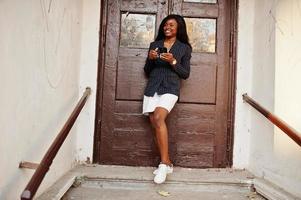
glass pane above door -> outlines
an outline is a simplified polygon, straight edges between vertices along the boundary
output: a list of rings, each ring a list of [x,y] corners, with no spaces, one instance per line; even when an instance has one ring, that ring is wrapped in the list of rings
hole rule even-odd
[[[185,18],[185,22],[186,22],[189,39],[193,49],[193,52],[208,53],[215,53],[216,45],[216,19],[200,18]]]
[[[138,48],[148,48],[150,43],[154,40],[155,30],[155,26],[156,16],[152,14],[135,14],[123,13],[121,17],[121,32],[120,45],[121,47]]]

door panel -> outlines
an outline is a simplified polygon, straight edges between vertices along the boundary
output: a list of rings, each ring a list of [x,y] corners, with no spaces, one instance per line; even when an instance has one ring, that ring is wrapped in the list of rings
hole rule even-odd
[[[158,0],[147,0],[149,1],[143,0],[121,0],[121,9],[122,11],[138,13],[157,13],[160,8],[161,10]]]
[[[144,89],[147,82],[147,80],[144,76],[144,72],[141,66],[142,66],[145,61],[147,55],[148,49],[133,49],[121,47],[119,51],[118,63],[117,76],[117,90],[116,99],[121,100],[141,100],[143,96]]]
[[[191,60],[191,73],[189,79],[182,81],[182,84],[180,98],[180,102],[185,103],[183,102],[198,103],[215,104],[216,96],[216,84],[217,64],[215,55],[207,55],[205,56],[198,53],[193,53]]]
[[[143,71],[143,67],[147,56],[149,41],[154,39],[161,21],[169,13],[181,14],[185,18],[192,44],[194,48],[191,61],[191,75],[189,79],[182,81],[182,85],[179,100],[167,119],[169,134],[169,143],[171,157],[175,165],[186,167],[226,167],[228,162],[227,158],[227,124],[229,85],[229,39],[230,31],[229,26],[230,14],[228,0],[219,0],[217,4],[212,0],[191,0],[187,1],[177,0],[107,0],[107,11],[105,55],[104,74],[102,81],[103,98],[101,110],[97,111],[101,117],[100,140],[99,162],[107,164],[134,165],[142,166],[157,165],[159,158],[153,136],[153,131],[147,117],[141,114],[143,94],[147,81]]]
[[[197,3],[184,2],[182,5],[181,13],[178,14],[182,14],[184,16],[198,17],[209,18],[217,18],[219,14],[219,5],[217,4],[207,4]],[[179,1],[176,2],[180,2],[176,5],[181,5],[181,2]]]

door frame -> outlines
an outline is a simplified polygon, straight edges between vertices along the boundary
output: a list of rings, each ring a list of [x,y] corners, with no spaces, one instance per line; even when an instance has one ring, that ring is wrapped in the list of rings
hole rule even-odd
[[[237,80],[236,76],[237,72],[237,36],[238,4],[238,0],[230,0],[230,36],[230,44],[229,46],[230,50],[229,61],[229,90],[228,109],[229,111],[227,117],[227,167],[231,167],[233,163],[234,127],[236,98],[235,92],[236,90],[236,84]],[[93,154],[93,163],[100,163],[100,146],[101,130],[102,116],[101,109],[103,105],[103,87],[104,73],[105,53],[106,49],[105,45],[106,41],[107,17],[108,0],[100,0],[100,18],[99,41],[98,61],[97,78],[96,98],[95,107],[94,137]]]

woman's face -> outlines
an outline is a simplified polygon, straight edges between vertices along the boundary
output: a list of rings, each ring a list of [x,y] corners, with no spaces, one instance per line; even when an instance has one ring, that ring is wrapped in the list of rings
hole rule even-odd
[[[169,21],[168,19],[164,25],[163,29],[164,31],[165,37],[176,37],[177,33],[177,29],[178,25],[175,19],[169,19]]]

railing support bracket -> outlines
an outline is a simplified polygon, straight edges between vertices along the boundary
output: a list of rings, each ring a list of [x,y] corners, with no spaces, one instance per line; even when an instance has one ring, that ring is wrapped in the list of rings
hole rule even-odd
[[[38,168],[39,164],[37,163],[23,161],[19,163],[19,168],[33,169],[34,170]]]

